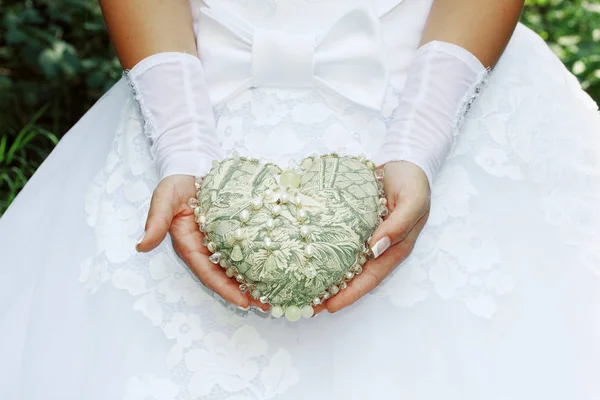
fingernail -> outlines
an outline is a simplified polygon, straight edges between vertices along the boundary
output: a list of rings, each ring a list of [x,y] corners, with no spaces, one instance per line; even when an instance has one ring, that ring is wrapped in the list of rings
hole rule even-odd
[[[140,251],[137,248],[137,247],[143,240],[146,234],[146,231],[144,231],[141,235],[136,243],[136,251]]]
[[[248,311],[250,310],[250,306],[247,307],[237,306],[237,310],[238,309],[242,311]]]
[[[373,258],[376,259],[377,258],[390,247],[391,242],[389,238],[390,237],[385,236],[378,241],[376,243],[371,249],[371,250],[373,254]]]

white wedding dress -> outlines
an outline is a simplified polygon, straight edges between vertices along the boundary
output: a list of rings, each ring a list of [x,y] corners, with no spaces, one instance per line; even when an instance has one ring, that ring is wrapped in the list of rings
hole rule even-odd
[[[600,119],[596,105],[538,36],[519,24],[508,47],[463,121],[461,133],[433,188],[431,217],[412,254],[382,285],[353,306],[339,313],[293,323],[228,308],[203,288],[174,253],[169,239],[149,254],[137,254],[133,247],[143,228],[157,176],[129,86],[122,79],[63,138],[0,221],[0,400],[256,400],[260,399],[555,400],[596,400],[600,398]],[[201,10],[204,5],[192,0],[199,46],[206,65],[222,66],[211,90],[223,97],[214,107],[223,149],[285,163],[309,154],[334,151],[372,156],[381,143],[402,92],[406,69],[419,40],[432,0],[220,0],[218,10]],[[265,28],[307,35],[324,35],[338,28],[341,53],[360,43],[361,29],[374,28],[381,31],[389,78],[382,108],[376,112],[344,97],[350,83],[368,84],[364,77],[340,74],[336,91],[324,84],[305,89],[288,86],[248,88],[239,69],[229,67],[227,56],[250,57],[242,43]],[[355,26],[343,16],[356,7],[376,13],[375,26]]]

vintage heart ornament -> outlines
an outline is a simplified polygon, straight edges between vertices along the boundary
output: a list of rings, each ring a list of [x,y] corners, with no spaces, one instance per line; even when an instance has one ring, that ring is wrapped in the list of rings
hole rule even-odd
[[[370,253],[368,245],[369,239],[388,211],[383,190],[383,169],[377,169],[373,162],[364,158],[329,154],[304,158],[298,168],[283,169],[276,165],[235,155],[220,162],[215,162],[207,175],[197,181],[197,198],[189,200],[200,228],[204,235],[204,244],[211,253],[210,262],[221,265],[228,277],[238,281],[240,290],[263,303],[271,304],[271,315],[277,318],[285,315],[288,320],[295,321],[303,317],[310,318],[317,306],[347,287],[347,283],[360,273]]]

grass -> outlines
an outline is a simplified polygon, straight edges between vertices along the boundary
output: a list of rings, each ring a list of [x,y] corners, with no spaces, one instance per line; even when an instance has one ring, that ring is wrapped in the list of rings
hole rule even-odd
[[[21,129],[15,129],[10,126],[16,124],[8,124],[6,133],[0,139],[0,216],[5,211],[36,170],[59,140],[57,136],[37,123],[46,112],[50,105],[46,105],[32,116]]]

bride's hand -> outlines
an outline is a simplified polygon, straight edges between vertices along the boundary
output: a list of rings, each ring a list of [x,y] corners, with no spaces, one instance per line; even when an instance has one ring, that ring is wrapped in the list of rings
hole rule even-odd
[[[211,263],[208,258],[210,254],[206,247],[202,245],[203,234],[201,233],[195,220],[193,209],[186,204],[190,198],[195,197],[194,177],[187,175],[173,175],[162,179],[153,194],[149,212],[145,227],[145,233],[135,248],[140,252],[147,252],[157,247],[166,237],[167,232],[170,233],[174,250],[196,276],[208,287],[217,293],[227,301],[237,306],[245,308],[251,305],[255,305],[265,309],[267,306],[256,301],[252,301],[245,295],[241,293],[236,283],[225,275],[219,266]]]
[[[385,172],[384,183],[390,214],[374,233],[370,244],[373,250],[374,259],[367,262],[364,266],[363,273],[354,278],[345,290],[330,299],[325,305],[328,311],[332,313],[340,310],[352,304],[374,288],[397,266],[409,256],[429,216],[430,204],[430,190],[428,180],[422,169],[414,164],[406,161],[388,162],[384,167]]]

